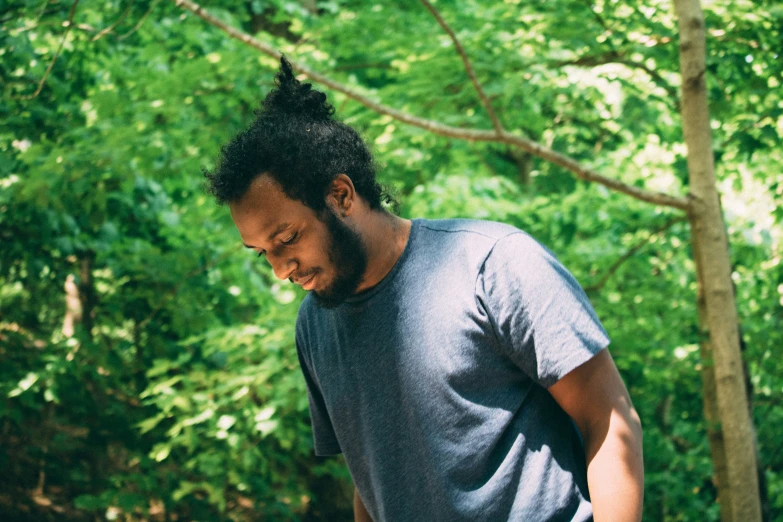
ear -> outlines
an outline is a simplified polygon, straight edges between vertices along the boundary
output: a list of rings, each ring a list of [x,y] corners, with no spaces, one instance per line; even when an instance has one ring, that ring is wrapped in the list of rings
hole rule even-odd
[[[339,174],[332,182],[327,197],[327,204],[331,206],[334,212],[339,216],[346,217],[352,214],[355,209],[357,195],[353,184],[350,178],[345,174]]]

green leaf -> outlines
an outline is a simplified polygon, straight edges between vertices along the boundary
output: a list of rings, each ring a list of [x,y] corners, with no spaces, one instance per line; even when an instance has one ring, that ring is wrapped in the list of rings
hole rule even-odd
[[[266,420],[257,422],[255,426],[256,430],[260,432],[262,437],[265,437],[277,429],[280,421],[274,420]]]
[[[37,373],[29,372],[23,379],[19,381],[16,387],[12,391],[8,393],[8,397],[15,397],[30,389],[38,380],[39,377]]]

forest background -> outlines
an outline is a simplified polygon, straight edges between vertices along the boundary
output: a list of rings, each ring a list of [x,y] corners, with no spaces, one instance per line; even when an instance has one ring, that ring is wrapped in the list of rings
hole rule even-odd
[[[431,122],[459,129],[498,129],[567,155],[586,169],[639,191],[684,195],[690,191],[681,119],[677,20],[671,3],[604,0],[385,2],[285,0],[212,1],[202,7],[159,0],[86,1],[0,0],[0,514],[1,520],[350,520],[351,483],[342,461],[313,457],[306,398],[293,343],[293,324],[301,291],[275,280],[267,265],[242,249],[228,213],[203,193],[201,168],[213,166],[219,147],[246,125],[272,83],[278,61],[262,48],[284,52],[291,60],[349,89],[325,88],[341,119],[363,133],[380,163],[380,179],[397,191],[404,217],[493,219],[521,227],[552,249],[584,286],[613,340],[612,352],[643,421],[646,477],[645,521],[718,521],[721,515],[702,396],[703,359],[697,305],[697,280],[687,220],[682,210],[637,199],[507,143],[445,133]],[[783,89],[783,7],[777,1],[704,1],[707,40],[706,77],[717,179],[725,217],[757,451],[764,519],[783,520],[783,362],[779,354],[783,338]],[[417,127],[375,103],[428,121]],[[230,36],[227,27],[254,37],[259,45]]]

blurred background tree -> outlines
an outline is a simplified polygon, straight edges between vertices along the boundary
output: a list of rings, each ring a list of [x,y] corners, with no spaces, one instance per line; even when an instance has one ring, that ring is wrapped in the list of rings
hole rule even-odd
[[[201,167],[211,167],[220,145],[251,121],[253,110],[271,87],[277,61],[174,3],[151,0],[95,2],[0,0],[0,357],[0,518],[7,520],[350,520],[350,478],[341,460],[313,458],[306,399],[293,345],[293,323],[301,292],[275,280],[267,266],[243,252],[228,214],[201,191]],[[678,28],[671,3],[564,0],[545,2],[437,2],[434,7],[453,32],[452,39],[422,2],[374,3],[342,1],[221,1],[203,5],[216,20],[346,87],[366,100],[457,129],[493,131],[499,123],[515,139],[529,139],[566,155],[591,172],[644,192],[689,193],[689,184],[679,108]],[[403,217],[467,217],[499,220],[519,226],[553,249],[587,290],[613,340],[612,351],[645,425],[646,520],[721,520],[708,435],[715,428],[703,415],[697,282],[688,224],[679,210],[647,203],[580,179],[563,167],[507,143],[444,136],[371,109],[353,97],[326,87],[338,116],[364,134],[381,164],[380,179],[398,190]],[[783,455],[776,426],[783,420],[783,362],[773,354],[783,341],[783,168],[783,93],[780,89],[783,9],[776,1],[705,2],[708,45],[706,80],[712,117],[714,159],[731,248],[732,271],[757,440],[765,519],[783,521]],[[465,70],[455,39],[471,63],[485,96],[483,101]]]

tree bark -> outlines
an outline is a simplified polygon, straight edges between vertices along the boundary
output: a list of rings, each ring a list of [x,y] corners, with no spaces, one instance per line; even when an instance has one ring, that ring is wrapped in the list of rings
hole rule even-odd
[[[82,319],[82,303],[80,297],[79,290],[74,275],[69,273],[64,284],[65,300],[66,309],[65,311],[62,330],[64,337],[69,338],[74,337],[76,324],[80,323]]]
[[[717,491],[718,502],[721,507],[720,516],[721,522],[734,522],[732,515],[730,498],[731,492],[729,488],[724,440],[719,418],[716,390],[713,349],[709,339],[708,322],[708,317],[704,295],[704,285],[701,265],[697,263],[696,267],[698,284],[697,303],[700,337],[699,341],[701,366],[703,409],[713,468],[713,483]],[[692,241],[694,259],[699,259],[701,254],[698,243],[698,238],[694,235]]]
[[[78,289],[79,297],[81,303],[82,315],[81,320],[88,338],[92,340],[92,331],[94,323],[94,313],[96,302],[96,296],[93,278],[94,252],[85,252],[80,260],[80,272]]]
[[[688,164],[691,204],[689,212],[694,248],[694,257],[699,273],[700,292],[704,299],[706,323],[714,364],[714,379],[718,414],[723,437],[728,485],[727,504],[720,507],[730,510],[733,521],[760,522],[761,515],[756,459],[752,426],[743,376],[735,298],[733,290],[727,238],[716,185],[705,78],[706,68],[706,47],[704,19],[699,0],[674,0],[680,35],[680,63],[682,87],[681,110],[685,141],[688,151]]]

